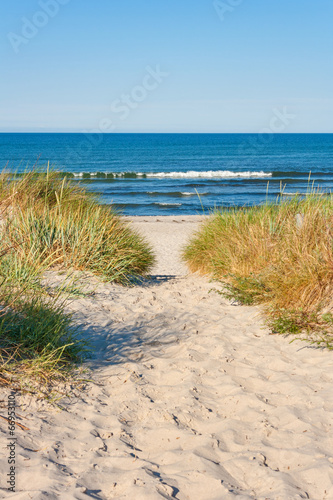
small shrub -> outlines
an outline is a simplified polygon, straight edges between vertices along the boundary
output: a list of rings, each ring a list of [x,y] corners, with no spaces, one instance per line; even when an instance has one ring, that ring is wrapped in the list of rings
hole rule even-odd
[[[259,277],[253,277],[252,275],[249,277],[239,277],[235,275],[229,275],[222,279],[224,286],[222,290],[218,292],[225,298],[229,300],[234,300],[243,305],[252,305],[260,303],[265,297],[268,291],[265,285]]]

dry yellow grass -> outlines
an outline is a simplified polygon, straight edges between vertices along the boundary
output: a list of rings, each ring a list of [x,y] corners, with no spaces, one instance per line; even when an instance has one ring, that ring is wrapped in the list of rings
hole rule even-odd
[[[320,323],[320,314],[331,310],[333,294],[333,197],[314,192],[305,198],[297,197],[274,204],[268,204],[257,207],[226,210],[214,213],[201,227],[184,252],[184,257],[191,270],[209,274],[225,283],[227,288],[226,295],[243,303],[264,303],[272,318],[278,318],[282,315],[299,313],[305,322],[305,318],[315,315]]]

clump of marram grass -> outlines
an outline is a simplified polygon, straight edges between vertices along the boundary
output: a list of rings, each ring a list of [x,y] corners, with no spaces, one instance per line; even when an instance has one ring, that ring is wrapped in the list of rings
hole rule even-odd
[[[296,196],[291,199],[249,208],[237,208],[215,212],[208,220],[204,222],[184,252],[184,257],[191,270],[209,274],[225,284],[223,295],[244,304],[263,304],[273,331],[284,333],[295,333],[306,332],[322,345],[333,346],[333,323],[327,316],[333,308],[333,196],[323,196],[319,193],[314,192],[305,197]]]
[[[148,272],[154,261],[152,251],[144,239],[126,225],[118,215],[108,206],[99,205],[94,195],[85,191],[79,184],[61,177],[55,172],[38,173],[34,171],[21,176],[13,182],[8,174],[0,175],[0,199],[5,198],[10,200],[6,221],[6,245],[17,247],[25,259],[39,265],[56,265],[81,270],[91,271],[105,279],[127,284],[132,277],[138,277]]]
[[[42,285],[40,277],[45,268],[39,266],[35,263],[31,267],[27,261],[22,261],[16,248],[6,248],[1,251],[0,266],[0,384],[41,393],[47,395],[54,392],[54,385],[72,378],[76,367],[87,353],[87,343],[79,338],[78,331],[72,323],[70,315],[64,312],[64,298],[61,299],[60,294],[51,297]]]
[[[42,173],[34,171],[16,177],[5,173],[0,176],[0,384],[52,395],[56,384],[71,380],[77,365],[87,354],[87,343],[80,338],[70,316],[64,310],[66,298],[62,292],[50,294],[41,281],[43,273],[49,268],[75,269],[89,271],[106,279],[126,283],[134,276],[140,276],[148,271],[154,260],[151,250],[144,240],[127,226],[110,208],[98,205],[95,195],[86,192],[78,183],[72,183],[55,172]]]

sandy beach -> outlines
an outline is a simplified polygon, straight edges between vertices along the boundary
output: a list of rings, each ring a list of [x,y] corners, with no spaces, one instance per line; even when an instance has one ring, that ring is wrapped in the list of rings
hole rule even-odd
[[[1,498],[26,499],[163,499],[195,500],[246,499],[333,499],[333,358],[331,352],[314,348],[305,343],[270,334],[264,325],[258,308],[232,305],[213,290],[219,287],[206,278],[190,275],[180,259],[181,248],[198,226],[201,216],[128,218],[128,223],[147,238],[157,254],[157,262],[150,278],[140,285],[125,287],[90,279],[86,286],[95,295],[75,298],[67,306],[94,347],[93,356],[87,363],[89,382],[80,396],[61,402],[62,410],[27,395],[17,397],[18,422],[29,429],[16,429],[17,479],[15,494],[7,491],[5,475],[8,469],[8,433],[6,421],[1,420]],[[1,414],[5,416],[8,391],[2,389]],[[62,278],[51,272],[48,277],[54,284]]]

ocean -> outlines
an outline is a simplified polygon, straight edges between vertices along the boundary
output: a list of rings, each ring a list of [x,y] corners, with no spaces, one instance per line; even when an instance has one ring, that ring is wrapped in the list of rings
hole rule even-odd
[[[306,193],[309,188],[309,175],[311,171],[310,184],[324,192],[330,192],[333,188],[333,134],[105,134],[41,133],[1,133],[0,138],[0,165],[8,171],[23,172],[37,164],[39,168],[46,168],[48,161],[54,169],[63,171],[98,194],[102,203],[115,205],[119,211],[125,215],[179,215],[203,213],[219,207],[243,206],[264,203],[267,199],[276,200],[280,195],[287,196],[297,193]]]

